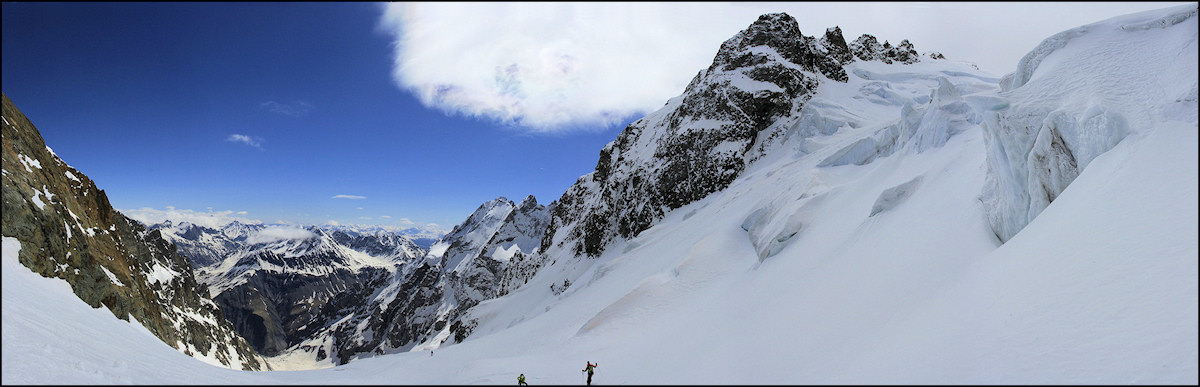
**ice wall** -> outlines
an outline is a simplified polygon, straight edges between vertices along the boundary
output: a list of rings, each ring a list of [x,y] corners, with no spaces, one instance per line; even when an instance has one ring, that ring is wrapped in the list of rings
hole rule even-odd
[[[980,200],[985,204],[992,229],[1002,242],[1014,236],[1060,195],[1091,161],[1117,146],[1128,137],[1154,130],[1159,122],[1170,120],[1195,121],[1197,76],[1197,6],[1189,5],[1123,16],[1065,31],[1048,38],[1021,60],[1017,70],[1002,79],[1000,97],[975,99],[972,107],[984,113],[983,126],[987,151],[987,182]]]

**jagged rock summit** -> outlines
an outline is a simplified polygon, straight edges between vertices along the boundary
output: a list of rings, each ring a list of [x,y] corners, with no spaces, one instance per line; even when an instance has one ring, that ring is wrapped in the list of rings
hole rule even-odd
[[[560,197],[540,250],[544,252],[555,246],[570,248],[577,255],[597,256],[614,237],[630,238],[648,228],[670,210],[686,205],[724,188],[781,135],[795,126],[807,102],[822,82],[847,82],[846,65],[856,60],[913,63],[920,58],[907,40],[895,47],[888,44],[879,45],[874,37],[866,34],[847,45],[839,27],[828,28],[820,38],[802,35],[794,18],[784,12],[762,15],[746,29],[722,43],[711,65],[697,74],[681,95],[668,101],[666,106],[633,123],[602,149],[594,172],[581,178]]]

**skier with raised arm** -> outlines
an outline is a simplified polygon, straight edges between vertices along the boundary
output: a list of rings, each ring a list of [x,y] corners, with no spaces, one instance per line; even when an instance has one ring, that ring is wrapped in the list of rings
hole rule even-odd
[[[587,372],[587,385],[591,385],[593,373],[594,373],[594,368],[598,366],[598,362],[597,364],[593,364],[588,361],[586,366],[584,370],[581,371],[583,372]]]

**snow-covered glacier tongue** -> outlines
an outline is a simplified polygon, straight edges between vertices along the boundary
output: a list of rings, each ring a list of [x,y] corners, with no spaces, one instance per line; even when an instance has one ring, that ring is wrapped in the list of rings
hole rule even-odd
[[[842,219],[858,219],[862,222],[898,207],[923,185],[924,173],[897,168],[897,163],[943,147],[954,137],[970,131],[977,132],[983,116],[966,101],[995,93],[997,79],[960,63],[939,60],[908,64],[889,64],[876,61],[861,61],[847,64],[848,76],[845,83],[824,83],[796,115],[777,120],[774,141],[764,145],[761,160],[747,167],[748,174],[738,186],[758,185],[764,196],[745,217],[739,227],[747,233],[760,261],[775,255],[805,233],[832,208],[842,208],[847,197],[865,192],[875,193],[871,204],[861,205],[863,212],[843,215]],[[974,145],[976,136],[969,136],[965,143]]]
[[[988,160],[987,186],[982,197],[988,211],[988,219],[997,237],[1004,241],[1010,239],[1047,207],[1096,158],[1115,147],[1128,137],[1144,135],[1165,121],[1195,122],[1197,101],[1197,14],[1196,6],[1184,6],[1120,17],[1068,30],[1047,38],[1020,61],[1016,71],[1003,77],[998,97],[977,99],[976,107],[984,112]]]

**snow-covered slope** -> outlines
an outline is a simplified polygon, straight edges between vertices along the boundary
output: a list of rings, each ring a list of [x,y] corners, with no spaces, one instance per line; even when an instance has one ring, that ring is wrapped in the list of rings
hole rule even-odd
[[[947,60],[907,64],[858,61],[846,65],[846,82],[821,82],[802,109],[779,119],[786,121],[725,187],[666,212],[635,235],[610,238],[593,258],[583,259],[563,233],[545,251],[544,266],[521,287],[470,309],[475,332],[461,343],[426,352],[390,353],[326,370],[253,373],[216,369],[189,380],[216,383],[502,384],[524,373],[532,384],[581,384],[584,361],[598,362],[596,384],[1196,384],[1198,380],[1198,254],[1200,139],[1196,115],[1197,6],[1188,5],[1113,19],[1090,25],[1044,57],[1022,85],[1003,82]],[[1104,106],[1108,116],[1124,115],[1127,126],[1090,125],[1092,138],[1124,137],[1101,151],[1100,140],[1071,143],[1077,176],[1062,182],[1052,201],[1009,236],[998,238],[991,195],[997,187],[1027,189],[1027,179],[997,181],[996,152],[1003,137],[1036,139],[1040,124],[1027,135],[1002,129],[1021,127],[1023,106],[1060,109],[1069,115],[1088,110],[1070,101],[1130,101]],[[166,382],[196,362],[131,371],[80,355],[67,355],[79,368],[112,371],[98,378],[66,366],[65,377],[110,382],[136,372],[138,380]],[[4,357],[5,367],[22,367],[23,380],[54,379],[51,371]],[[5,326],[37,326],[36,318],[8,318],[10,266],[5,263]],[[73,336],[73,332],[25,330],[35,340],[52,335]],[[80,353],[112,343],[79,339]],[[76,352],[75,347],[32,348],[35,353]],[[1068,71],[1086,56],[1093,71]],[[1087,163],[1078,163],[1085,148],[1095,151]]]
[[[195,360],[165,344],[140,324],[116,319],[106,307],[92,308],[76,296],[65,281],[42,277],[30,271],[18,262],[17,253],[23,247],[17,239],[5,236],[3,240],[3,312],[3,352],[0,356],[3,365],[2,380],[5,384],[163,384],[195,379],[223,369]],[[233,372],[225,375],[239,375]]]

